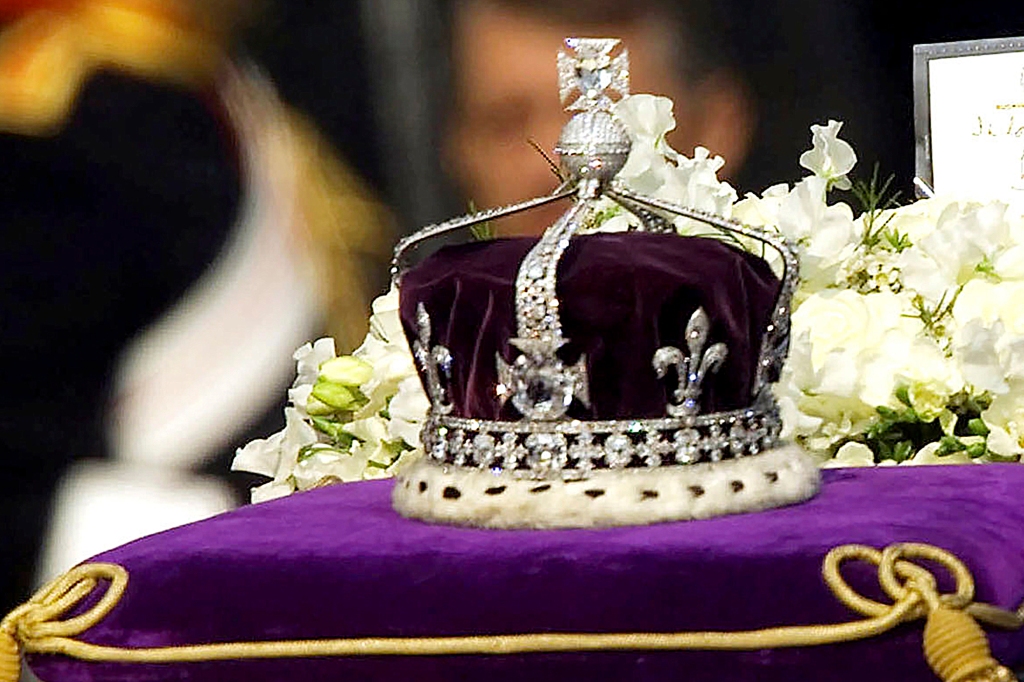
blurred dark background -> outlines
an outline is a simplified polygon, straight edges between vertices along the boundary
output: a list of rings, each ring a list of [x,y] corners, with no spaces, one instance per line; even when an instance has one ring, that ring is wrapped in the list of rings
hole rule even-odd
[[[126,342],[181,296],[222,250],[241,200],[240,175],[234,138],[205,96],[112,72],[90,78],[65,129],[55,137],[36,138],[0,133],[0,298],[0,375],[6,383],[0,408],[0,470],[7,485],[0,499],[0,613],[28,595],[42,537],[46,532],[53,490],[72,460],[110,456],[103,424],[114,362]],[[719,43],[751,92],[756,123],[747,160],[731,180],[741,194],[802,177],[797,158],[809,145],[809,126],[833,118],[845,121],[843,135],[857,150],[863,175],[877,162],[909,198],[914,156],[911,49],[915,43],[1024,35],[1024,10],[1010,2],[884,2],[880,0],[726,0],[718,4],[723,21],[706,40]],[[449,99],[449,8],[427,0],[365,0],[361,2],[261,0],[245,22],[234,48],[239,58],[250,59],[268,74],[285,100],[313,120],[339,154],[392,209],[401,232],[443,218],[466,205],[443,171],[439,150]],[[282,420],[276,403],[266,419],[250,425],[250,435],[271,433]],[[226,473],[232,449],[197,464],[196,469]],[[559,45],[551,45],[551,69]]]

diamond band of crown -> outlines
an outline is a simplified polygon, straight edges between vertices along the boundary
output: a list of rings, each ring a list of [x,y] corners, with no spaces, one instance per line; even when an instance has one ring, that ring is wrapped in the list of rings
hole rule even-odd
[[[595,470],[666,467],[736,459],[757,454],[778,445],[782,423],[776,405],[770,404],[724,413],[708,414],[686,419],[672,418],[659,419],[539,422],[533,421],[504,422],[441,416],[429,416],[421,436],[426,456],[439,465],[484,469],[497,473],[507,472],[517,477],[537,479],[560,478],[567,480],[585,479]]]
[[[398,243],[392,272],[399,285],[412,251],[420,244],[445,234],[574,195],[574,205],[546,232],[520,263],[515,282],[516,337],[508,340],[508,355],[495,357],[498,380],[493,392],[498,403],[510,402],[520,420],[485,420],[454,416],[447,398],[451,354],[445,346],[431,342],[433,328],[428,311],[419,308],[413,350],[432,405],[421,435],[428,461],[440,466],[486,469],[532,479],[585,479],[594,471],[682,466],[752,456],[778,445],[782,422],[769,384],[777,379],[788,350],[789,306],[797,281],[798,264],[795,251],[780,235],[631,191],[614,179],[629,155],[630,137],[611,111],[616,98],[628,95],[628,58],[624,49],[615,57],[618,39],[568,39],[565,44],[574,54],[559,53],[560,96],[569,111],[577,112],[564,127],[556,149],[568,180],[552,195],[427,227]],[[649,362],[657,377],[670,384],[664,417],[649,419],[579,420],[566,417],[573,404],[590,407],[590,389],[586,356],[569,359],[559,356],[569,339],[563,338],[557,284],[559,262],[596,207],[599,199],[614,201],[638,219],[640,231],[675,233],[671,221],[678,216],[699,221],[731,236],[750,238],[780,253],[783,273],[774,307],[762,337],[749,407],[730,411],[699,414],[702,383],[720,367],[730,351],[724,343],[710,343],[711,320],[701,307],[694,311],[685,329],[685,349],[668,346],[654,350]]]

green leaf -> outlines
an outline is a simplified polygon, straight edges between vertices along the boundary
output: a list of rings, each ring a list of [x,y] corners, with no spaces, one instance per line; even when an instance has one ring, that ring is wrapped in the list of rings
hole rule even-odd
[[[877,406],[876,410],[883,418],[891,420],[898,420],[900,414],[895,410],[886,406]]]
[[[913,444],[910,440],[904,440],[897,444],[893,451],[892,457],[895,461],[900,462],[906,461],[914,453]]]
[[[322,417],[311,416],[311,421],[316,429],[330,438],[338,449],[348,451],[351,447],[352,443],[359,439],[343,429],[347,422],[341,422]]]
[[[986,447],[985,443],[976,443],[967,447],[966,450],[967,454],[972,458],[977,458],[983,456],[986,452]]]
[[[990,430],[982,419],[980,417],[971,419],[968,422],[968,430],[974,435],[986,437],[990,434]]]
[[[895,391],[895,395],[898,400],[908,407],[912,405],[909,395],[909,387],[906,385],[900,385]]]
[[[936,456],[942,456],[965,450],[966,446],[956,437],[947,435],[942,437],[939,441],[940,445],[936,452]]]
[[[409,445],[401,438],[397,438],[389,441],[382,441],[382,444],[386,451],[396,456],[400,455],[404,452],[413,450],[413,447]]]
[[[493,225],[490,220],[473,225],[469,229],[470,233],[475,241],[487,241],[495,239],[496,235]],[[477,213],[478,209],[474,201],[469,200],[468,205],[469,213]]]
[[[865,232],[861,243],[870,248],[878,245],[881,240],[888,221],[876,228],[875,223],[879,213],[890,208],[897,206],[900,195],[900,191],[890,192],[891,187],[895,179],[895,175],[891,174],[883,183],[879,184],[879,165],[875,163],[870,181],[854,180],[852,184],[851,191],[858,202],[864,215]]]

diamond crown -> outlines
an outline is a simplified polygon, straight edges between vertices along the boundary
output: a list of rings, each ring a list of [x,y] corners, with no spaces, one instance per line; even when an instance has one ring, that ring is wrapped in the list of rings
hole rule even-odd
[[[586,478],[596,469],[680,466],[755,455],[778,444],[781,422],[769,384],[778,376],[788,348],[789,304],[796,284],[797,252],[779,235],[629,190],[615,178],[631,151],[628,133],[611,112],[615,100],[629,94],[629,56],[616,39],[570,38],[558,56],[561,101],[574,115],[565,126],[556,149],[567,180],[550,195],[428,226],[399,242],[392,271],[398,285],[414,251],[424,242],[507,215],[571,197],[574,205],[548,229],[520,263],[515,283],[516,337],[509,339],[515,358],[495,357],[498,380],[494,395],[501,403],[510,402],[520,420],[486,420],[454,416],[447,395],[453,358],[449,349],[432,341],[431,317],[421,303],[416,310],[417,334],[411,345],[432,406],[421,436],[429,460],[443,466],[489,469],[540,479],[556,476],[569,480]],[[685,327],[685,350],[671,345],[658,348],[649,362],[658,378],[673,383],[663,417],[625,420],[577,420],[566,417],[573,404],[590,405],[590,383],[585,354],[568,364],[557,354],[570,340],[564,337],[556,288],[558,266],[569,244],[587,222],[599,200],[611,200],[639,218],[639,231],[673,233],[672,217],[690,218],[728,235],[751,238],[778,251],[783,269],[777,297],[761,342],[751,400],[744,409],[700,414],[700,397],[705,380],[721,367],[730,352],[725,343],[710,343],[711,320],[704,308],[696,308]]]

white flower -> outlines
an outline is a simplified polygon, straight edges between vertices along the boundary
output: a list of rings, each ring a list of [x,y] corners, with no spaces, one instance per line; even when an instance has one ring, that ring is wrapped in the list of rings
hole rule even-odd
[[[275,481],[271,481],[250,490],[251,502],[255,504],[287,496],[295,492],[295,488],[291,482]]]
[[[811,360],[816,370],[821,367],[827,354],[835,350],[840,350],[854,356],[880,348],[887,334],[893,331],[903,332],[912,336],[920,329],[919,322],[905,317],[903,303],[899,297],[890,293],[859,294],[849,290],[827,290],[808,297],[792,315],[794,333],[807,330],[811,346]]]
[[[1012,381],[1011,389],[1004,394],[995,396],[990,406],[982,413],[981,418],[990,431],[986,441],[987,448],[998,456],[1005,457],[1019,457],[1024,455],[1024,380]]]
[[[923,296],[931,304],[950,301],[958,286],[975,277],[977,268],[987,262],[991,264],[1008,238],[1009,226],[1005,218],[1006,206],[996,201],[988,204],[950,203],[938,217],[934,231],[915,240],[914,245],[900,254],[899,260],[903,283]]]
[[[861,443],[855,442],[847,442],[841,446],[837,452],[835,457],[824,464],[823,468],[858,467],[866,467],[874,465],[874,455],[870,448]]]
[[[671,149],[664,136],[675,127],[671,99],[649,95],[635,95],[623,99],[615,106],[614,113],[625,126],[630,135],[632,144],[630,154],[618,177],[626,186],[635,191],[671,201],[687,207],[728,217],[737,196],[735,190],[729,185],[718,180],[717,173],[726,162],[720,157],[711,155],[704,147],[696,147],[692,159]],[[689,219],[676,219],[676,225],[682,230],[689,230]],[[630,221],[626,219],[617,221],[617,228]]]
[[[786,183],[772,185],[759,196],[750,192],[741,200],[734,205],[732,213],[733,218],[747,225],[767,227],[774,227],[778,225],[780,208],[783,200],[790,192],[790,188]]]
[[[851,145],[837,136],[843,124],[831,119],[826,126],[816,125],[811,126],[813,148],[803,153],[799,161],[801,166],[813,172],[816,176],[825,180],[829,187],[836,187],[840,189],[850,189],[851,185],[846,174],[850,172],[856,163],[857,157]]]
[[[398,289],[392,284],[388,292],[374,300],[371,307],[372,313],[370,320],[370,333],[374,336],[387,342],[396,342],[405,338],[401,323],[399,311],[400,299]]]
[[[666,134],[676,128],[676,122],[673,115],[674,104],[670,98],[646,94],[635,94],[622,99],[614,106],[613,113],[625,127],[634,141],[647,142],[663,151],[669,149],[665,139]]]
[[[336,479],[342,482],[348,482],[362,480],[364,471],[367,467],[366,457],[355,447],[352,452],[342,452],[327,448],[313,452],[296,465],[293,474],[298,490],[307,490],[326,480]]]
[[[852,255],[860,238],[860,225],[854,221],[852,211],[846,204],[840,203],[830,206],[826,202],[826,180],[816,176],[811,176],[798,183],[788,195],[780,201],[778,213],[778,229],[785,237],[803,246],[801,253],[801,277],[809,286],[809,291],[815,291],[834,283],[841,264]]]
[[[294,352],[293,357],[297,362],[297,376],[293,385],[297,386],[306,384],[311,385],[315,382],[319,374],[320,365],[336,356],[334,338],[321,338],[311,344],[307,343]]]
[[[289,403],[299,411],[301,415],[305,416],[313,387],[319,374],[320,365],[336,356],[334,338],[324,337],[311,344],[307,343],[294,352],[293,357],[297,363],[297,376],[288,392]]]
[[[253,491],[253,501],[280,496],[285,486],[294,488],[289,480],[294,473],[297,463],[298,454],[303,447],[318,443],[319,439],[317,433],[303,418],[302,414],[295,407],[287,407],[285,411],[286,425],[284,429],[268,438],[255,440],[238,450],[232,464],[232,470],[249,472],[271,477],[273,485],[267,484]]]
[[[988,325],[977,319],[969,322],[960,329],[955,342],[955,355],[958,359],[964,379],[977,389],[998,394],[1006,393],[1009,387],[1007,383],[998,348],[1004,329],[1001,321]]]
[[[679,154],[674,167],[670,167],[666,172],[663,184],[653,192],[654,196],[666,199],[687,207],[726,217],[731,214],[731,209],[737,198],[735,190],[727,183],[718,180],[717,173],[725,163],[721,156],[711,156],[708,149],[696,146],[692,159]],[[676,219],[677,226],[690,220],[684,219]],[[700,228],[706,234],[707,225]]]
[[[392,399],[389,405],[389,413],[391,418],[389,424],[389,432],[391,439],[400,438],[414,448],[420,447],[420,440],[419,433],[429,407],[429,401],[422,387],[419,377],[414,375],[405,379],[399,384],[398,391]]]

